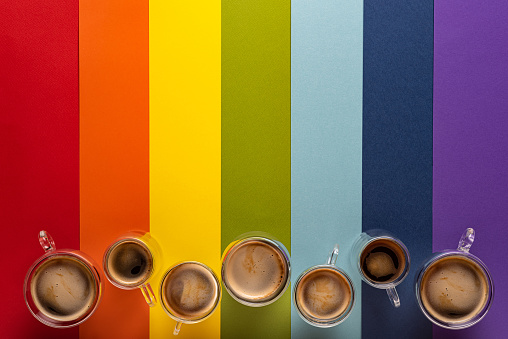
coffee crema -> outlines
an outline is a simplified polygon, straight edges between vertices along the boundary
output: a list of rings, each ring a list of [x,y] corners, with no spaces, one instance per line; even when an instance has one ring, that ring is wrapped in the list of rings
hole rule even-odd
[[[97,294],[97,286],[93,275],[89,268],[81,261],[75,257],[59,255],[50,258],[45,261],[38,267],[31,280],[30,287],[32,298],[38,310],[50,319],[63,322],[74,321],[84,317],[93,310]]]
[[[436,261],[429,266],[423,274],[420,285],[420,293],[421,301],[430,316],[443,323],[458,323],[467,322],[475,317],[485,306],[487,302],[489,293],[489,285],[486,275],[478,263],[459,255],[455,256],[447,256]]]
[[[397,279],[403,274],[406,264],[406,257],[403,248],[395,241],[388,239],[380,239],[372,241],[363,250],[360,257],[360,266],[363,273],[366,278],[374,283],[389,283]]]
[[[127,287],[137,287],[144,283],[151,275],[153,268],[153,259],[149,250],[145,245],[138,241],[132,240],[122,240],[111,247],[106,255],[105,264],[105,270],[108,277],[119,285]]]
[[[164,306],[170,314],[184,321],[195,321],[200,320],[209,315],[215,308],[219,300],[220,292],[220,286],[213,273],[201,264],[191,262],[179,265],[169,271],[162,283],[162,301]]]
[[[336,270],[328,268],[318,268],[308,272],[300,279],[295,296],[297,305],[299,309],[305,317],[314,321],[323,322],[333,321],[341,317],[347,311],[352,299],[352,289],[347,279]]]
[[[243,242],[233,247],[228,254],[223,266],[223,279],[230,292],[239,299],[244,301],[253,303],[269,301],[278,296],[285,287],[289,277],[288,274],[289,269],[284,255],[280,249],[270,243],[256,239],[251,239]]]

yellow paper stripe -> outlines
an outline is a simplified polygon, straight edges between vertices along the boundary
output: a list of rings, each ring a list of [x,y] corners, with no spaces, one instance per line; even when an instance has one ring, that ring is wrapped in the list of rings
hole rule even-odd
[[[191,260],[199,261],[207,265],[220,275],[221,235],[220,225],[221,139],[221,14],[220,1],[202,1],[198,3],[183,1],[150,0],[149,5],[150,144],[150,231],[163,247],[165,259],[163,267],[154,281],[160,282],[160,277],[165,270],[177,262]],[[211,317],[200,323],[191,325],[183,325],[179,338],[220,338],[220,308]],[[171,336],[175,322],[166,315],[160,305],[150,310],[150,338],[162,338]]]

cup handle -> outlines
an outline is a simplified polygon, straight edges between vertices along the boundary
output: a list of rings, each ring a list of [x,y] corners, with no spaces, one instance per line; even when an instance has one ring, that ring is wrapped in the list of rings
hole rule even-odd
[[[459,242],[457,250],[468,253],[474,241],[475,236],[475,232],[473,228],[467,228],[465,232],[463,233]]]
[[[182,324],[182,322],[177,322],[177,324],[175,326],[174,330],[173,335],[178,335],[180,331]]]
[[[391,287],[387,289],[386,289],[388,296],[393,306],[397,308],[400,307],[400,300],[397,292],[395,288],[396,287]]]
[[[339,246],[337,243],[334,247],[334,248],[329,255],[327,262],[328,265],[335,265],[336,262],[338,257],[339,250]]]
[[[44,230],[41,230],[38,237],[40,245],[41,245],[45,252],[48,252],[56,250],[55,244],[53,239],[49,233]]]
[[[149,282],[140,286],[141,291],[148,305],[151,307],[155,306],[156,302],[156,298]]]

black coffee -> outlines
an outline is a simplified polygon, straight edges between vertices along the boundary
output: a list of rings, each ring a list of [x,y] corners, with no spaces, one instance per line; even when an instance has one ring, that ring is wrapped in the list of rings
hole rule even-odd
[[[404,271],[406,264],[406,259],[402,247],[394,241],[387,239],[379,239],[368,244],[361,254],[361,269],[365,276],[374,283],[388,283],[398,278]]]
[[[145,245],[140,242],[133,240],[124,240],[112,246],[106,255],[105,268],[107,274],[110,279],[123,286],[130,287],[135,287],[144,283],[150,276],[153,269],[153,262],[151,253]]]

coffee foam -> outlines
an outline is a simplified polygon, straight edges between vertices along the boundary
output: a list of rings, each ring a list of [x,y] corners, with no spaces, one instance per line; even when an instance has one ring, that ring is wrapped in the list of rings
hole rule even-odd
[[[248,240],[232,248],[225,262],[225,273],[224,278],[231,292],[240,299],[250,302],[261,302],[269,300],[276,296],[284,289],[288,276],[286,262],[283,255],[278,248],[269,243],[259,240]]]
[[[130,240],[126,240],[120,242],[112,247],[107,254],[106,263],[106,271],[109,277],[117,283],[124,286],[134,287],[142,284],[150,277],[153,267],[153,263],[151,254],[147,248],[142,244],[136,241]]]
[[[438,260],[428,267],[423,276],[420,287],[421,300],[425,308],[432,317],[446,323],[455,323],[466,322],[471,319],[480,312],[487,302],[488,296],[488,282],[480,266],[471,260],[460,256],[449,256]]]
[[[38,309],[46,316],[51,319],[59,321],[74,321],[84,316],[93,309],[93,305],[97,292],[95,281],[91,272],[82,262],[75,258],[68,256],[58,256],[45,260],[34,274],[31,283],[30,289],[33,301]]]
[[[168,311],[178,318],[190,321],[201,319],[211,313],[216,305],[219,293],[219,286],[213,275],[209,270],[197,263],[185,263],[171,270],[164,280],[162,286],[162,296],[163,302]]]
[[[361,267],[364,274],[368,279],[375,283],[388,283],[397,279],[404,271],[406,263],[404,252],[401,246],[394,241],[387,239],[378,239],[368,244],[362,252],[361,257]]]
[[[299,282],[296,297],[296,301],[300,309],[307,317],[321,321],[331,321],[340,317],[346,312],[351,301],[352,291],[348,281],[338,272],[332,269],[326,268],[318,268],[307,273]]]

